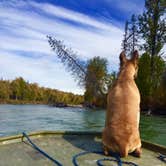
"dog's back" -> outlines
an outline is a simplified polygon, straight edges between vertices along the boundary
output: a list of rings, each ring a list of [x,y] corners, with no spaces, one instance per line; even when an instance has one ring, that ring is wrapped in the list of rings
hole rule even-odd
[[[106,151],[113,150],[111,151],[119,152],[123,158],[124,157],[130,152],[136,151],[136,152],[139,157],[140,152],[141,142],[139,134],[139,125],[140,107],[139,109],[140,101],[140,95],[137,87],[134,80],[134,75],[136,74],[138,57],[138,53],[136,52],[135,52],[132,59],[131,60],[127,60],[123,52],[120,56],[121,64],[120,72],[117,80],[115,84],[108,94],[107,101],[107,106],[106,121],[105,128],[103,132],[103,143]]]

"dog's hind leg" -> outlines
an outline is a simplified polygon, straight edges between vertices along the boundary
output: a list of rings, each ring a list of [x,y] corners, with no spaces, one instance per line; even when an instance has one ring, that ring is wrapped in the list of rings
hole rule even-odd
[[[109,154],[109,150],[104,144],[103,146],[104,153],[107,157]]]
[[[137,157],[141,157],[141,153],[142,153],[141,147],[138,148],[137,147],[133,153],[134,156]]]
[[[121,147],[120,150],[120,156],[123,157],[127,157],[128,155],[128,149],[125,147]]]

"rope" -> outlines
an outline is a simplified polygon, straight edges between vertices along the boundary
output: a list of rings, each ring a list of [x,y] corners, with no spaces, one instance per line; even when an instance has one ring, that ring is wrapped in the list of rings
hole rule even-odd
[[[98,166],[103,166],[102,163],[102,161],[107,161],[105,160],[114,161],[118,163],[118,166],[122,166],[121,162],[122,164],[122,162],[118,154],[113,152],[110,152],[111,156],[112,156],[116,159],[113,159],[105,158],[97,160],[96,162]],[[80,156],[90,153],[94,153],[104,155],[103,151],[88,151],[90,152],[86,151],[84,152],[79,153],[75,155],[74,154],[72,161],[74,166],[79,166],[77,162],[77,158]]]
[[[116,159],[105,158],[97,160],[97,162],[96,162],[98,166],[105,166],[101,163],[104,161],[112,161],[117,162],[118,166],[122,166],[122,164],[127,164],[131,166],[139,166],[135,164],[136,163],[122,161],[120,158],[119,154],[115,153],[111,151],[110,150],[109,154]],[[42,150],[36,145],[34,144],[25,132],[23,132],[22,140],[22,142],[24,137],[25,137],[34,149],[41,153],[43,155],[50,160],[55,164],[58,166],[64,166],[61,163]],[[90,153],[94,153],[104,155],[103,151],[85,151],[80,153],[79,153],[73,156],[72,161],[74,166],[79,166],[77,162],[77,158],[80,156]]]
[[[125,164],[131,166],[138,166],[138,165],[132,162],[130,162],[122,161],[118,153],[117,153],[110,151],[109,154],[116,159],[104,158],[100,159],[96,161],[97,165],[100,166],[105,166],[101,163],[104,161],[108,161],[112,162],[112,161],[117,163],[118,166],[122,166],[122,164]],[[80,153],[79,153],[73,156],[73,157],[72,161],[74,166],[79,166],[77,162],[77,158],[80,156],[90,153],[94,153],[104,155],[103,151],[93,151],[87,152],[89,151],[85,151]]]
[[[159,155],[157,158],[166,163],[166,155],[160,154]]]
[[[52,157],[50,156],[45,152],[38,147],[38,146],[34,144],[25,132],[21,133],[23,134],[22,141],[23,141],[24,136],[32,146],[32,147],[42,154],[43,155],[54,163],[58,166],[64,166],[62,164]]]
[[[117,162],[118,166],[121,166],[121,163],[118,163],[116,159],[104,158],[102,159],[97,160],[97,165],[100,166],[105,166],[101,163],[104,161],[112,161],[110,162],[114,161],[112,162]]]

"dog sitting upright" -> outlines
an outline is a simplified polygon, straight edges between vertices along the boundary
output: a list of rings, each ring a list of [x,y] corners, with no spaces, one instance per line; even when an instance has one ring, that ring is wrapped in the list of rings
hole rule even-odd
[[[102,139],[104,150],[105,155],[108,155],[109,150],[119,153],[121,157],[126,157],[129,153],[134,152],[135,156],[140,157],[141,153],[141,141],[139,131],[140,108],[140,94],[135,82],[133,78],[137,75],[138,65],[138,52],[135,50],[130,60],[126,59],[126,55],[123,51],[120,55],[120,71],[117,79],[111,90],[109,92],[107,98],[107,107],[105,127],[102,134]]]

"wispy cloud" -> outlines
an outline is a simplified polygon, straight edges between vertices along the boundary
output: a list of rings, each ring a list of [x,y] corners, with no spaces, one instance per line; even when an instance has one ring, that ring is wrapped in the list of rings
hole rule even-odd
[[[88,59],[95,56],[100,56],[108,58],[110,63],[110,68],[113,70],[117,70],[118,66],[118,55],[120,51],[122,35],[123,31],[109,22],[101,22],[86,15],[47,3],[38,3],[34,1],[20,1],[1,1],[0,4],[0,34],[1,36],[0,53],[1,62],[0,67],[1,72],[0,77],[4,77],[7,79],[12,79],[17,76],[22,76],[27,80],[38,83],[43,86],[55,88],[67,91],[71,91],[77,93],[82,93],[84,89],[80,89],[75,82],[56,58],[50,48],[45,35],[54,35],[58,38],[65,41],[67,45],[77,51],[81,59]],[[78,24],[82,24],[84,26],[78,26]],[[69,23],[68,21],[72,21],[74,23]],[[27,55],[31,54],[31,56]]]
[[[88,16],[75,11],[73,11],[57,6],[59,7],[46,3],[42,3],[44,4],[33,2],[31,1],[30,3],[32,6],[37,8],[41,10],[46,13],[51,15],[54,16],[68,20],[69,20],[79,23],[94,27],[105,30],[110,30],[110,29],[110,25],[106,24],[106,21],[105,23],[103,22],[104,23],[95,20],[95,19]],[[112,28],[114,28],[114,26],[111,27]]]
[[[134,14],[135,13],[139,14],[143,11],[144,7],[144,5],[145,1],[143,0],[133,0],[135,1],[131,0],[124,0],[126,1],[119,0],[113,1],[115,0],[103,0],[108,3],[106,4],[112,5],[113,3],[114,7],[115,7],[119,9],[120,9],[121,12],[124,13],[126,12],[127,13],[129,12]]]

